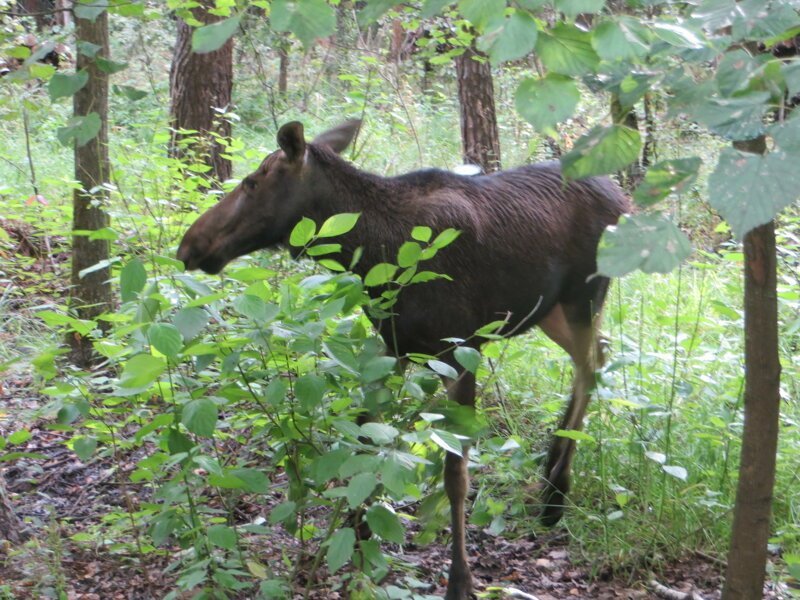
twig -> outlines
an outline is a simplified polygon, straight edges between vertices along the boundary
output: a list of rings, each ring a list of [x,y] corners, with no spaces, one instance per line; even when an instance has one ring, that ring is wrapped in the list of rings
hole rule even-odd
[[[683,592],[669,588],[652,579],[648,585],[657,596],[666,600],[704,600],[703,596],[693,591],[687,592]]]

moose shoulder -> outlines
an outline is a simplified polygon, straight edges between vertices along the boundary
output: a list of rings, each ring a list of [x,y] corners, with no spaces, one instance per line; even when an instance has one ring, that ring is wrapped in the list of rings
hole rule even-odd
[[[596,275],[596,251],[602,231],[630,208],[627,198],[609,178],[598,177],[565,183],[558,162],[531,165],[486,176],[465,177],[434,168],[389,178],[363,172],[338,156],[355,137],[361,122],[351,120],[306,143],[300,122],[287,123],[278,132],[277,141],[280,149],[267,156],[258,169],[193,224],[182,239],[177,256],[188,268],[217,273],[234,258],[259,249],[285,244],[294,226],[305,216],[319,223],[335,214],[350,212],[362,213],[355,228],[340,238],[344,264],[358,247],[364,252],[354,269],[363,276],[378,262],[392,262],[415,226],[425,225],[437,232],[451,227],[462,232],[459,238],[425,265],[452,278],[408,287],[398,297],[391,328],[375,323],[392,352],[438,354],[448,347],[443,338],[470,338],[478,328],[492,321],[506,320],[505,333],[517,334],[536,324],[570,355],[575,364],[573,395],[561,425],[562,429],[579,429],[601,357],[596,330],[609,279]],[[464,540],[464,500],[467,490],[466,459],[448,452],[445,463],[445,487],[451,503],[453,551],[447,598],[468,598],[472,588]],[[575,441],[560,437],[552,443],[545,469],[544,522],[555,523],[562,513]],[[474,405],[475,383],[473,375],[463,370],[456,381],[446,381],[450,397],[461,404]],[[460,370],[450,355],[443,358]]]

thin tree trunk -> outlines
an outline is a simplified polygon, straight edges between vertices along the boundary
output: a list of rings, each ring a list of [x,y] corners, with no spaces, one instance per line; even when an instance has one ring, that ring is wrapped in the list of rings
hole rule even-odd
[[[744,427],[735,510],[723,600],[750,600],[762,597],[770,529],[780,412],[780,366],[778,348],[776,249],[774,221],[750,231],[744,238],[745,284],[745,372]],[[739,150],[761,154],[766,151],[765,138],[760,138],[734,144]]]
[[[492,172],[501,169],[501,160],[499,138],[494,99],[493,82],[490,65],[484,54],[478,51],[473,45],[455,59],[458,88],[463,156],[466,163],[479,165],[485,172]]]
[[[279,94],[285,96],[288,90],[289,55],[290,43],[287,35],[282,35],[278,45],[279,65],[278,90]]]
[[[108,154],[108,74],[99,69],[94,59],[79,52],[76,63],[76,71],[86,69],[89,75],[87,84],[74,95],[74,116],[85,116],[95,112],[99,116],[100,128],[96,137],[82,146],[74,145],[75,177],[81,187],[73,192],[73,230],[98,230],[108,226],[110,220],[104,208],[108,198],[105,188],[110,170]],[[109,267],[105,267],[91,272],[82,277],[80,272],[109,258],[109,242],[105,240],[92,240],[86,235],[73,236],[72,250],[71,305],[81,319],[93,319],[110,308],[112,304],[112,291],[108,282],[110,275]],[[93,21],[75,18],[75,34],[78,41],[100,46],[97,56],[108,58],[108,15],[105,11]],[[72,362],[82,367],[88,367],[93,361],[91,340],[72,332],[68,337]]]
[[[226,139],[231,137],[231,123],[226,119],[220,117],[215,109],[225,109],[230,105],[233,81],[233,36],[217,51],[201,54],[193,53],[191,46],[193,28],[181,19],[177,21],[177,38],[170,73],[171,119],[174,131],[170,154],[174,156],[183,156],[183,151],[180,142],[187,136],[177,131],[181,129],[199,132],[188,135],[198,140],[190,147],[212,169],[211,173],[219,182],[228,179],[232,176],[232,165],[230,159],[224,157],[224,147],[216,136]],[[193,16],[202,23],[210,24],[218,21],[222,18],[211,14],[207,11],[208,0],[202,6],[192,9]]]

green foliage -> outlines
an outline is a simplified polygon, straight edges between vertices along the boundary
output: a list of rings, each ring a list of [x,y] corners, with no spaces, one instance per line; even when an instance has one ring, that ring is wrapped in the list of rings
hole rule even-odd
[[[240,16],[234,16],[221,21],[200,27],[194,30],[192,34],[192,50],[197,53],[207,53],[215,51],[222,47],[236,32],[239,27],[241,18]]]

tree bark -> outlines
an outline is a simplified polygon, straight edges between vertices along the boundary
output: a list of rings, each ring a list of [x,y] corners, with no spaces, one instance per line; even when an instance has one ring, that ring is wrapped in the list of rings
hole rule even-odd
[[[750,231],[744,238],[745,354],[744,426],[736,501],[723,600],[749,600],[762,597],[771,517],[780,413],[780,366],[778,346],[776,248],[774,221]],[[762,154],[766,151],[765,138],[760,138],[734,144],[739,150]]]
[[[4,476],[0,475],[0,538],[8,541],[14,544],[20,544],[27,536],[25,527],[22,521],[16,514],[7,493]]]
[[[458,88],[463,156],[466,163],[479,165],[486,173],[496,171],[501,168],[499,136],[494,100],[493,82],[490,65],[485,55],[476,49],[474,43],[465,52],[455,58]]]
[[[223,109],[230,106],[233,82],[233,38],[229,39],[222,47],[212,52],[200,54],[192,52],[191,43],[193,28],[181,19],[177,21],[177,39],[170,71],[171,121],[174,130],[170,152],[171,156],[182,156],[184,152],[181,140],[189,136],[196,140],[189,147],[196,153],[201,161],[211,167],[211,173],[219,182],[228,179],[232,176],[232,162],[223,156],[224,146],[216,136],[227,139],[231,137],[231,123],[226,119],[220,117],[215,109]],[[201,6],[192,9],[193,16],[202,23],[209,24],[220,21],[221,17],[210,14],[206,8],[214,3],[204,0]],[[192,134],[178,133],[180,129],[196,131]]]
[[[73,230],[98,230],[109,226],[109,218],[105,210],[108,197],[105,187],[110,170],[108,151],[108,74],[99,69],[94,59],[79,52],[76,63],[76,71],[85,69],[89,75],[87,84],[74,95],[74,116],[85,116],[95,112],[99,116],[100,126],[97,136],[82,146],[74,145],[75,177],[81,187],[73,191]],[[82,277],[80,272],[109,259],[109,242],[105,240],[91,240],[87,235],[75,235],[72,244],[72,263],[70,305],[81,319],[93,319],[112,307],[112,291],[108,282],[110,275],[109,267],[105,267],[91,272]],[[108,58],[108,12],[104,12],[93,21],[75,17],[75,34],[77,40],[100,46],[97,56]],[[86,367],[93,363],[93,354],[91,340],[72,332],[68,337],[72,360],[77,366]]]
[[[279,68],[278,87],[278,92],[283,96],[285,96],[288,90],[289,56],[290,44],[288,35],[282,35],[278,43]]]

